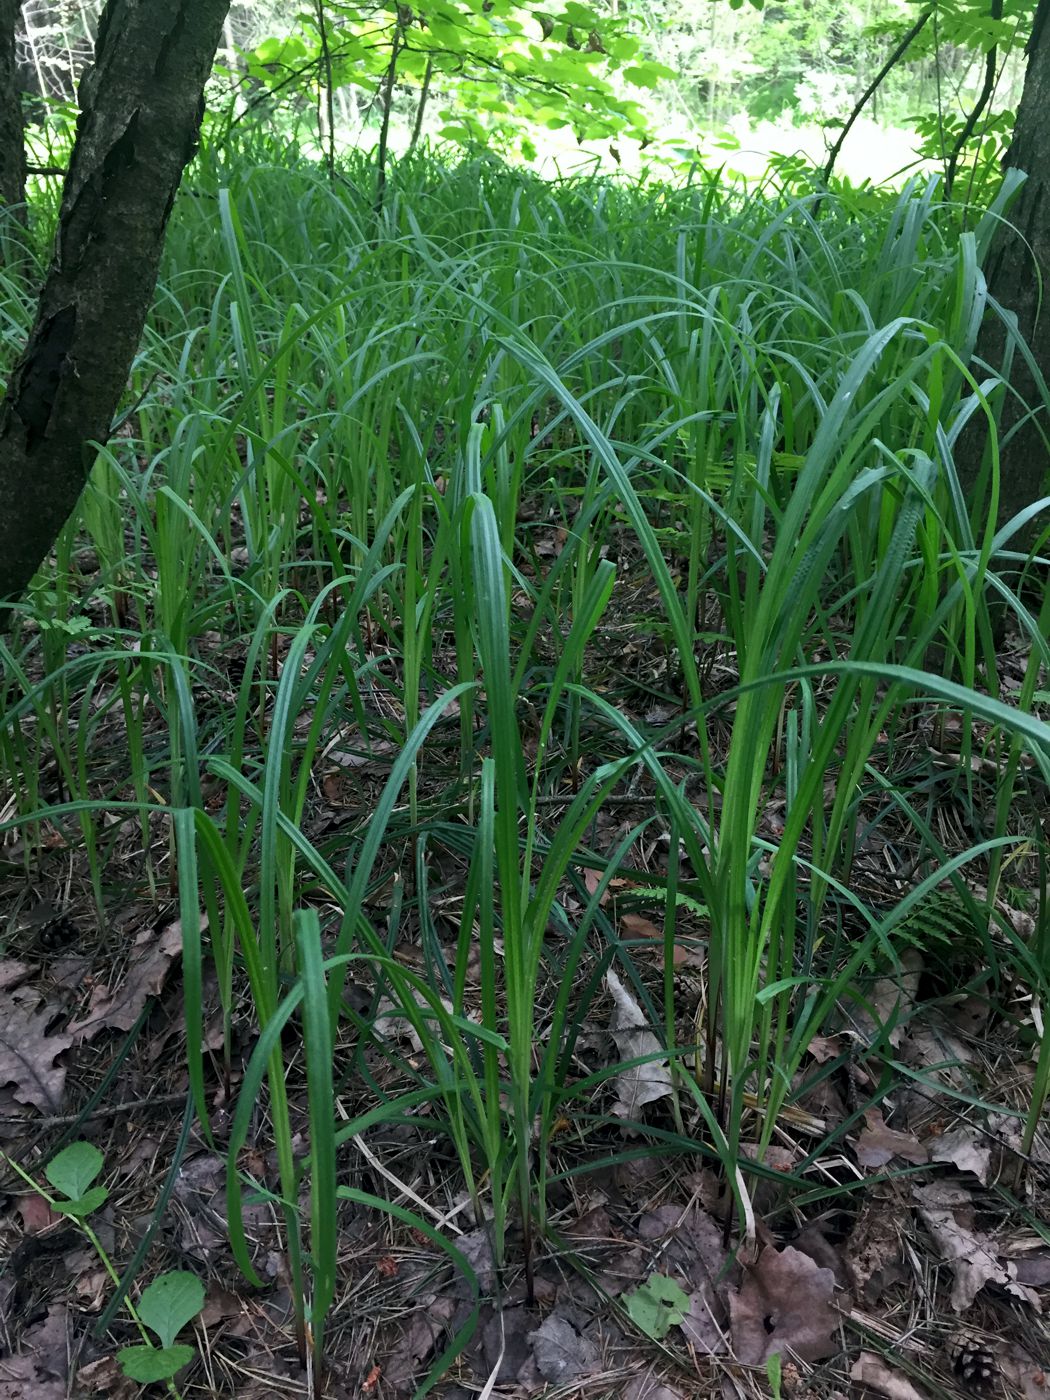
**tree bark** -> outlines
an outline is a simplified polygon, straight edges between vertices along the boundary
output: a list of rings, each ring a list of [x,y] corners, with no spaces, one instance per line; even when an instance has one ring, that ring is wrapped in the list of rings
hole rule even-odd
[[[22,0],[0,0],[0,205],[19,208],[19,216],[24,220],[25,176],[25,153],[20,91],[17,77],[15,33]]]
[[[54,253],[26,350],[13,372],[0,412],[0,600],[11,601],[23,592],[76,505],[95,457],[95,443],[104,443],[124,389],[155,286],[166,225],[184,168],[195,151],[203,110],[203,90],[220,38],[229,0],[108,0],[99,25],[94,64],[82,77],[76,141],[64,187]]]
[[[1019,334],[1027,341],[1044,382],[1050,382],[1050,306],[1046,305],[1050,282],[1050,4],[1050,0],[1039,0],[1029,43],[1026,75],[1012,142],[1003,164],[1026,171],[1027,179],[1009,213],[1009,223],[997,232],[985,271],[990,295],[1006,310],[1016,314]],[[1050,407],[1024,359],[1015,350],[1008,389],[998,418],[1001,449],[1001,487],[998,520],[1001,525],[1044,494],[1050,459],[1046,442],[1050,436]],[[958,465],[964,488],[971,493],[981,468],[987,435],[982,414],[961,438]],[[994,369],[1001,366],[1009,345],[1006,328],[998,315],[988,315],[978,343],[978,357]],[[1049,519],[1045,511],[1010,542],[1014,547],[1029,543]]]

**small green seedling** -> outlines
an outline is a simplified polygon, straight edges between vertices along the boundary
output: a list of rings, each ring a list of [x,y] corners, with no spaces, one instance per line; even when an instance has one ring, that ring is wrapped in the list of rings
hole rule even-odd
[[[688,1296],[672,1278],[659,1274],[652,1274],[644,1284],[626,1296],[625,1304],[628,1314],[638,1327],[655,1340],[661,1340],[666,1336],[671,1327],[682,1322],[690,1311],[690,1301]]]
[[[137,1305],[125,1299],[125,1304],[143,1339],[141,1343],[121,1349],[117,1356],[125,1376],[141,1384],[167,1381],[170,1393],[179,1395],[170,1379],[195,1356],[195,1347],[174,1341],[180,1330],[200,1312],[204,1303],[204,1287],[195,1275],[179,1271],[162,1274],[145,1288]],[[31,1177],[7,1157],[8,1164],[47,1201],[52,1211],[72,1217],[95,1249],[114,1284],[119,1284],[118,1274],[87,1218],[109,1198],[107,1188],[93,1184],[104,1166],[103,1155],[92,1144],[78,1140],[59,1153],[44,1168],[46,1178],[59,1195],[54,1198],[41,1191]],[[159,1348],[148,1335],[152,1332],[160,1341]]]
[[[71,1144],[53,1158],[45,1168],[45,1175],[52,1186],[67,1199],[53,1201],[52,1209],[59,1213],[66,1214],[81,1220],[99,1208],[109,1196],[105,1186],[91,1186],[103,1168],[103,1157],[97,1148],[83,1140]]]
[[[192,1359],[195,1353],[194,1346],[174,1343],[178,1332],[200,1312],[204,1303],[204,1287],[196,1276],[187,1272],[169,1272],[160,1276],[144,1290],[137,1306],[139,1320],[160,1339],[162,1345],[159,1349],[148,1343],[123,1348],[117,1355],[125,1375],[142,1384],[168,1379]]]
[[[776,1352],[768,1357],[766,1363],[767,1378],[769,1382],[772,1400],[781,1400],[782,1392],[782,1364],[780,1354]]]

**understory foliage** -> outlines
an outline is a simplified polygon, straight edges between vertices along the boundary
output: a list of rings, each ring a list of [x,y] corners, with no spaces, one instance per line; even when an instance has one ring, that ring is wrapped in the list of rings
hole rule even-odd
[[[410,1218],[472,1278],[471,1266],[426,1217],[336,1184],[342,1146],[377,1122],[425,1118],[450,1146],[499,1261],[528,1260],[560,1162],[558,1131],[570,1116],[598,1156],[621,1150],[608,1092],[623,1064],[581,1076],[574,1047],[611,968],[656,1032],[672,1093],[633,1128],[668,1151],[702,1152],[723,1169],[744,1235],[754,1230],[750,1195],[779,1118],[798,1098],[811,1039],[871,1014],[871,977],[923,937],[922,902],[951,895],[972,934],[984,992],[1019,986],[1043,1005],[1050,957],[1046,888],[1048,605],[1008,527],[995,534],[995,439],[981,493],[963,496],[952,456],[961,431],[997,402],[995,365],[979,385],[968,369],[985,303],[980,261],[1011,192],[964,232],[931,181],[865,207],[727,190],[708,178],[672,189],[585,178],[547,184],[489,161],[407,160],[394,167],[378,227],[368,161],[352,161],[337,183],[264,148],[202,159],[172,218],[164,270],[117,436],[100,456],[80,512],[2,649],[4,830],[19,828],[27,869],[57,829],[85,849],[100,915],[121,901],[110,853],[137,830],[142,854],[129,880],[181,897],[189,1073],[202,1125],[215,1072],[233,1081],[236,1106],[228,1145],[231,1242],[246,1276],[257,1277],[239,1216],[245,1191],[262,1192],[283,1213],[301,1345],[320,1359],[336,1281],[336,1211],[347,1198]],[[666,956],[655,980],[613,912],[622,885],[643,890]],[[892,900],[870,898],[859,870],[872,842],[909,852],[911,875]],[[277,1164],[272,1181],[248,1177],[241,1158],[263,1095]],[[214,1065],[202,1053],[202,979],[212,968],[225,1012],[225,1048]],[[684,1015],[674,951],[686,939],[702,966],[702,1001]],[[12,355],[30,313],[14,282],[2,345]],[[966,814],[967,841],[948,847],[935,814],[949,801]],[[1042,1109],[1050,1043],[1035,1016],[1039,1055],[1028,1132]],[[1000,675],[997,636],[1019,638],[1021,672]],[[1025,888],[1036,932],[1018,933],[1008,901]],[[420,1052],[404,1055],[384,1023],[408,1020]],[[293,1063],[308,1095],[308,1131],[288,1093]],[[824,1141],[781,1184],[803,1186]],[[232,1027],[249,1022],[253,1046],[245,1064]],[[338,1093],[362,1106],[346,1122],[332,1117]],[[871,1034],[889,1057],[892,1017]]]

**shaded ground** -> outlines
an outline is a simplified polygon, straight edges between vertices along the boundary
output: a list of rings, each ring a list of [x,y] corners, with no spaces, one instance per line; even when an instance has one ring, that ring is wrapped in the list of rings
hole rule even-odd
[[[548,1237],[536,1258],[534,1301],[528,1305],[518,1240],[498,1278],[484,1232],[475,1227],[454,1157],[426,1119],[374,1131],[342,1150],[339,1180],[423,1212],[473,1264],[484,1291],[476,1331],[435,1394],[658,1399],[758,1393],[910,1396],[1050,1394],[1050,1335],[1042,1313],[1050,1297],[1050,1138],[1044,1125],[1025,1153],[1020,1130],[1032,1094],[1038,1010],[1005,985],[993,997],[964,914],[948,889],[926,903],[897,971],[873,968],[862,993],[812,1049],[761,1172],[746,1173],[757,1221],[743,1248],[703,1118],[659,1063],[609,1079],[554,1137]],[[139,1283],[165,1268],[184,1268],[207,1280],[207,1305],[193,1328],[200,1356],[179,1378],[182,1395],[279,1396],[311,1393],[290,1341],[287,1276],[272,1204],[248,1206],[249,1238],[265,1287],[253,1291],[236,1270],[226,1238],[222,1140],[253,1030],[247,1014],[234,1028],[230,1084],[221,1068],[222,1020],[214,985],[206,1008],[214,1145],[182,1124],[187,1095],[179,968],[181,944],[163,816],[151,819],[151,890],[137,818],[108,826],[106,919],[99,921],[74,827],[46,827],[43,863],[27,875],[17,839],[8,841],[0,868],[0,1147],[33,1176],[65,1141],[87,1137],[104,1153],[110,1197],[93,1222],[119,1273],[148,1239]],[[115,1288],[84,1238],[7,1168],[3,1169],[0,1398],[135,1394],[113,1358],[136,1334],[123,1312],[95,1335]],[[330,1325],[327,1396],[411,1396],[474,1308],[466,1283],[425,1236],[344,1202],[336,1306]],[[662,911],[646,878],[666,870],[666,844],[654,835],[637,844],[604,903],[605,923],[641,981],[603,975],[607,950],[596,937],[576,980],[594,996],[581,1008],[574,1054],[578,1079],[656,1047],[640,993],[663,994]],[[593,650],[606,669],[591,679],[644,724],[665,725],[679,702],[665,653],[638,625],[655,610],[644,573],[638,570]],[[372,808],[394,755],[347,739],[329,744],[303,827],[321,849],[344,852]],[[959,782],[959,734],[931,713],[881,754],[885,774],[925,769],[945,849],[973,843],[973,781]],[[373,1039],[351,1036],[338,1052],[338,1114],[352,1118],[372,1097],[361,1067],[388,1093],[407,1086],[417,1049],[406,1021],[380,1015]],[[854,889],[872,908],[894,903],[919,875],[907,838],[874,803],[858,843]],[[705,993],[704,919],[686,905],[675,928],[677,1042],[693,1044]],[[561,900],[569,918],[596,884],[595,865],[652,805],[644,784],[605,807]],[[428,846],[429,902],[438,936],[452,939],[466,865],[455,843]],[[276,1185],[264,1104],[259,1106],[250,1171],[259,1182]],[[307,1137],[305,1090],[292,1041],[288,1077],[304,1149]],[[238,640],[214,637],[209,658],[237,686]],[[407,966],[428,967],[417,919],[393,951]],[[712,693],[733,683],[733,659],[712,648],[705,673]],[[362,977],[348,992],[357,1011],[373,1008],[379,989]],[[438,747],[428,764],[434,804],[444,801]],[[764,835],[775,842],[783,808],[773,796]],[[197,696],[202,713],[225,702],[221,685]],[[1018,938],[1032,936],[1031,916],[1010,910]],[[96,756],[119,769],[119,735]],[[689,729],[677,735],[688,787]],[[448,727],[448,771],[456,767],[456,729]],[[620,1118],[644,1120],[652,1138],[620,1125]],[[1000,661],[1005,676],[1016,663],[1007,643]],[[551,968],[558,967],[558,930],[551,929]]]

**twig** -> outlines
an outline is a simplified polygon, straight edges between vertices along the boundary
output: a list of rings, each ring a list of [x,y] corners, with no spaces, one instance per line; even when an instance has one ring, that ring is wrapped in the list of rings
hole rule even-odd
[[[984,81],[981,91],[956,140],[947,163],[945,174],[945,196],[950,196],[956,176],[958,163],[967,142],[974,131],[981,115],[990,101],[995,86],[998,51],[997,45],[993,43],[987,54]],[[1003,10],[1003,0],[991,0],[990,17],[993,22],[1001,21]]]
[[[886,62],[857,102],[831,150],[823,172],[823,181],[826,186],[830,178],[835,162],[847,136],[869,100],[904,54],[908,48],[934,13],[934,6],[930,6],[919,17],[913,25],[905,34]]]
[[[10,1116],[0,1116],[0,1124],[32,1126],[34,1131],[133,1112],[145,1108],[185,1102],[186,1094],[182,1092],[158,1095],[106,1105],[99,1105],[86,1114],[55,1115],[41,1118]]]

